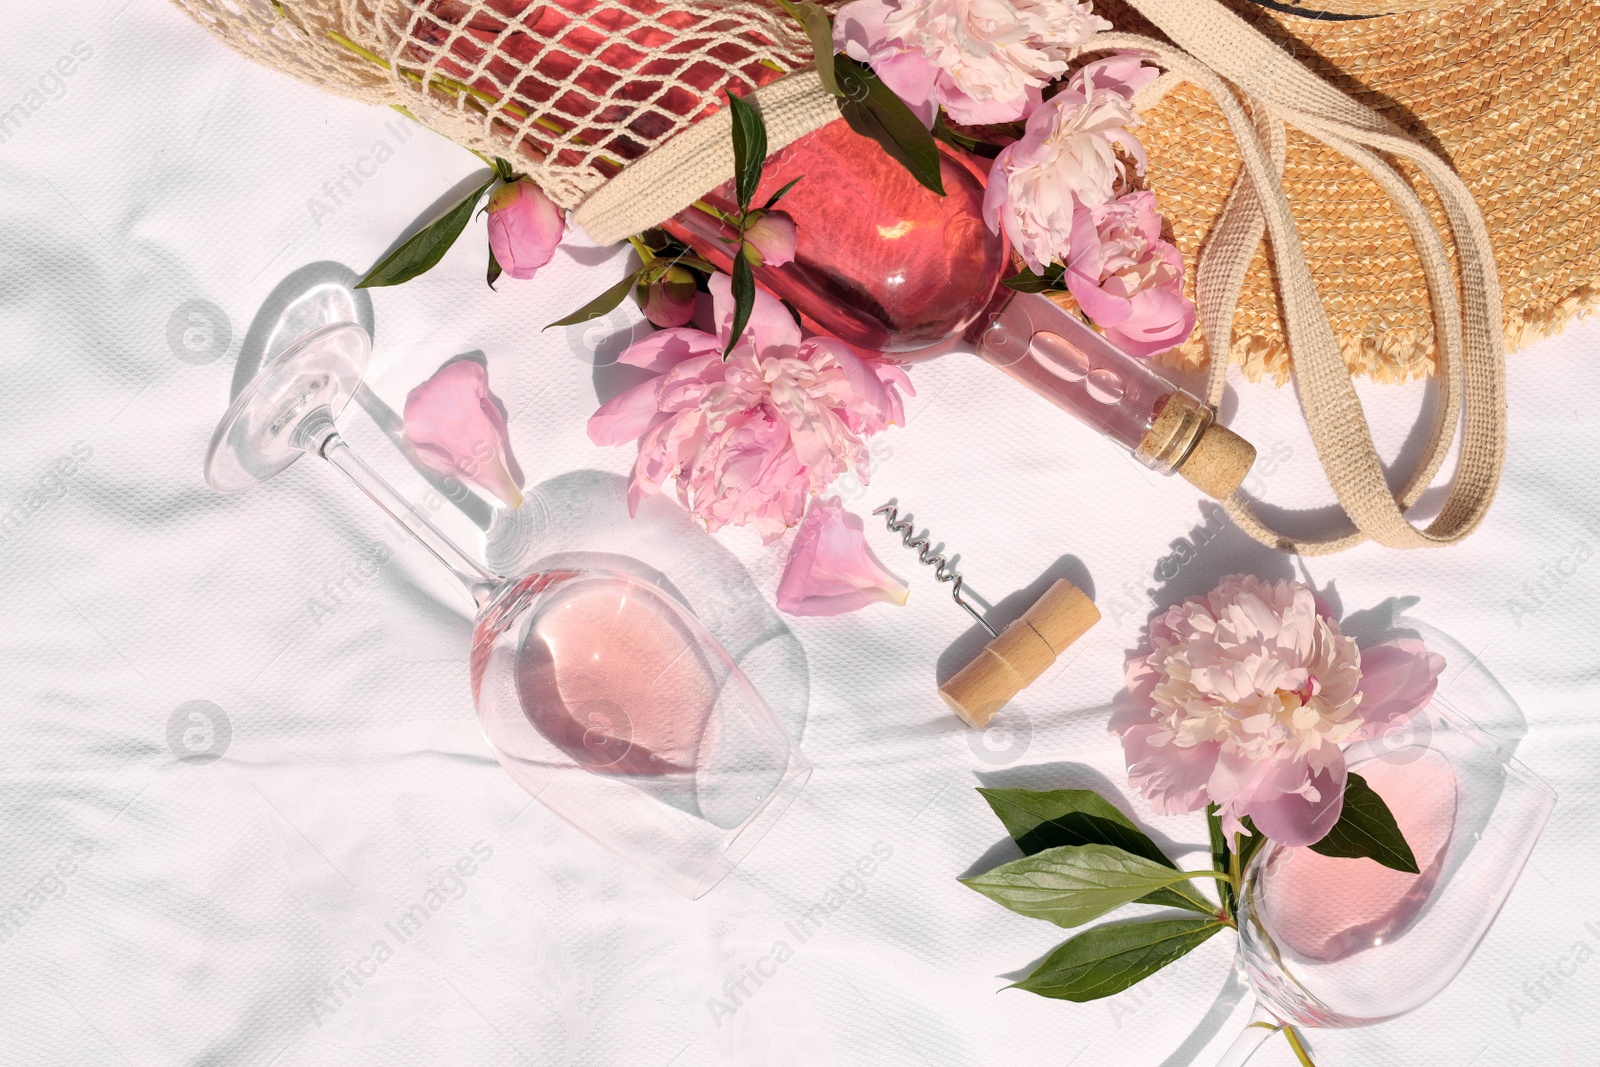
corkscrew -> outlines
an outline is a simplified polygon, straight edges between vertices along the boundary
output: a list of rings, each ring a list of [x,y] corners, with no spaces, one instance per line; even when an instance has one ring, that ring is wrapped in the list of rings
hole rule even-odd
[[[993,636],[978,655],[938,689],[941,696],[954,713],[971,727],[982,729],[999,709],[1044,673],[1066,648],[1100,620],[1100,613],[1088,596],[1066,579],[1059,579],[1020,617],[999,632],[962,594],[964,579],[943,554],[933,552],[928,535],[917,536],[912,522],[899,516],[897,503],[892,501],[875,509],[872,515],[884,515],[887,530],[900,536],[902,545],[917,551],[920,564],[935,567],[934,580],[951,585],[952,599]]]
[[[913,523],[899,518],[897,507],[891,502],[873,510],[873,515],[885,514],[886,527],[890,532],[900,534],[902,543],[905,547],[917,550],[919,563],[935,567],[935,580],[944,583],[951,583],[952,599],[994,637],[1000,636],[986,618],[961,596],[964,579],[960,572],[951,568],[945,555],[932,553],[928,536],[916,537]]]

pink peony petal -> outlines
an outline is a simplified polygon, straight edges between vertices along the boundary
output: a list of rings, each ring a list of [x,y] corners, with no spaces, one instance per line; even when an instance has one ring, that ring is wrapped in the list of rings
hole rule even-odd
[[[873,62],[873,68],[885,85],[904,101],[908,107],[925,126],[932,130],[940,104],[934,97],[939,71],[930,64],[922,53],[913,51],[899,51]]]
[[[801,340],[801,329],[792,316],[779,300],[757,287],[751,313],[741,343],[753,345],[756,350],[778,349],[778,354],[788,354],[782,350],[796,348]],[[724,346],[731,335],[734,310],[731,278],[721,272],[710,276],[708,285],[713,297],[714,319],[717,325],[718,338]]]
[[[1126,730],[1121,736],[1131,786],[1139,790],[1157,812],[1163,814],[1180,814],[1201,809],[1207,803],[1207,785],[1217,761],[1221,745],[1213,742],[1182,748],[1171,743],[1171,734],[1154,725],[1140,725]]]
[[[844,510],[837,499],[814,500],[798,530],[777,591],[777,607],[788,614],[804,616],[832,616],[854,611],[874,602],[906,603],[908,588],[884,569],[865,542],[861,521]]]
[[[488,231],[490,245],[496,260],[506,274],[517,279],[533,278],[539,268],[550,261],[563,236],[565,224],[562,212],[537,184],[526,176],[512,183],[500,185],[491,196],[488,205]]]
[[[471,360],[459,360],[447,364],[407,395],[403,416],[404,432],[419,460],[431,469],[480,487],[513,508],[520,507],[523,497],[510,468],[514,467],[505,423],[497,400],[489,393],[486,368]]]
[[[622,445],[637,440],[652,427],[661,414],[657,405],[658,379],[651,379],[621,393],[600,407],[590,418],[587,425],[587,434],[594,444],[604,446]]]
[[[1360,702],[1356,712],[1367,724],[1352,740],[1359,740],[1379,736],[1391,727],[1402,724],[1430,702],[1437,687],[1438,678],[1445,665],[1443,657],[1429,652],[1421,641],[1413,638],[1402,638],[1366,649],[1361,654]]]
[[[1291,846],[1305,846],[1320,841],[1337,822],[1342,811],[1347,771],[1342,755],[1338,755],[1321,772],[1313,772],[1304,761],[1278,764],[1266,781],[1258,798],[1249,803],[1248,812],[1258,829],[1270,839]]]
[[[697,329],[689,328],[670,328],[657,331],[630,346],[619,357],[618,362],[659,374],[667,372],[680,363],[693,357],[720,352],[716,338]]]
[[[1075,73],[1069,81],[1069,86],[1083,92],[1088,84],[1098,89],[1113,91],[1130,101],[1139,90],[1156,80],[1159,75],[1159,69],[1147,64],[1136,54],[1122,53],[1086,64]]]

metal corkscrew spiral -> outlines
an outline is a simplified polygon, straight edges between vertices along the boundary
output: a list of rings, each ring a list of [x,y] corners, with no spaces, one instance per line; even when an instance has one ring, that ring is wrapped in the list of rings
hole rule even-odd
[[[961,593],[964,579],[960,572],[953,569],[944,555],[932,553],[928,537],[915,537],[915,529],[911,522],[899,519],[897,507],[891,502],[874,509],[873,515],[885,514],[887,530],[901,535],[902,544],[906,547],[918,550],[918,562],[935,567],[935,577],[938,582],[951,583],[952,599],[993,636],[998,637],[998,633],[974,607],[962,598]]]

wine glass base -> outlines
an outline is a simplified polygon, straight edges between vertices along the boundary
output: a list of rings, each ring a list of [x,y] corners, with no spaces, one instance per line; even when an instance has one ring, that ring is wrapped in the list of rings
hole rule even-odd
[[[213,435],[205,461],[205,478],[212,488],[223,493],[236,493],[251,489],[285,469],[304,453],[295,443],[296,430],[307,415],[325,407],[336,418],[359,388],[371,358],[371,339],[363,328],[353,323],[332,323],[309,332],[266,363],[233,401]]]

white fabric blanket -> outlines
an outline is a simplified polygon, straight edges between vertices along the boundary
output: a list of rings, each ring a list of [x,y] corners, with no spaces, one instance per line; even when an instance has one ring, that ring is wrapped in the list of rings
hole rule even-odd
[[[1600,515],[1599,324],[1581,325],[1510,360],[1511,451],[1500,499],[1482,530],[1459,548],[1408,555],[1370,547],[1301,565],[1246,541],[1181,481],[1148,473],[1091,432],[963,353],[917,368],[908,425],[877,438],[872,484],[839,487],[858,515],[894,496],[959,556],[975,593],[993,603],[1062,574],[1090,587],[1106,618],[983,736],[958,723],[935,696],[935,675],[973,647],[969,621],[888,534],[870,525],[877,554],[912,585],[911,603],[832,619],[781,619],[769,606],[786,550],[738,529],[679,543],[645,538],[624,523],[554,523],[555,534],[635,553],[679,583],[727,582],[736,619],[716,622],[731,645],[763,635],[778,652],[759,672],[817,768],[802,795],[735,873],[701,901],[683,900],[529,800],[491,759],[473,718],[466,666],[470,605],[414,547],[389,555],[381,518],[328,468],[304,461],[253,494],[223,498],[202,483],[201,458],[240,369],[261,358],[263,322],[288,294],[365,269],[414,218],[481,167],[472,156],[390,112],[353,105],[238,59],[161,0],[108,0],[77,5],[12,5],[0,57],[0,802],[0,1063],[23,1065],[825,1065],[1212,1064],[1249,1010],[1223,935],[1139,988],[1082,1006],[999,989],[1063,938],[1058,929],[1008,913],[955,880],[1014,855],[974,785],[1095,786],[1199,862],[1202,820],[1157,817],[1127,789],[1118,745],[1105,734],[1106,707],[1148,612],[1236,570],[1307,576],[1348,613],[1415,596],[1411,614],[1449,635],[1446,691],[1474,701],[1494,677],[1522,708],[1485,713],[1525,736],[1517,752],[1562,795],[1530,868],[1461,979],[1414,1015],[1368,1030],[1310,1035],[1320,1065],[1595,1064],[1600,1043],[1600,824],[1596,793]],[[609,509],[632,450],[593,447],[583,429],[636,310],[583,330],[539,330],[621,277],[624,254],[571,242],[537,280],[485,288],[481,219],[431,275],[371,296],[377,402],[345,419],[356,447],[415,494],[424,490],[372,421],[451,355],[482,353],[530,485],[561,477]],[[1290,390],[1238,383],[1227,416],[1264,456],[1250,488],[1289,508],[1329,502]],[[1362,388],[1387,456],[1403,454],[1425,390]],[[431,893],[438,908],[404,941],[385,926]],[[483,544],[469,515],[444,505],[452,531]],[[791,927],[817,904],[825,917],[801,939]],[[1256,1062],[1293,1063],[1277,1041]],[[177,760],[195,748],[221,754],[209,764]]]

